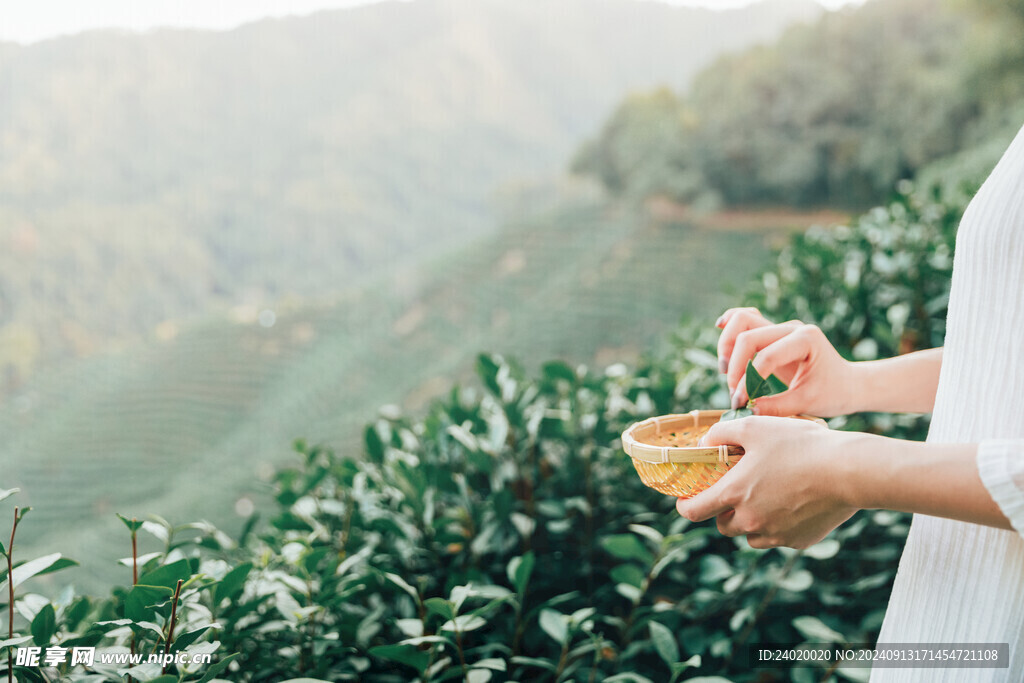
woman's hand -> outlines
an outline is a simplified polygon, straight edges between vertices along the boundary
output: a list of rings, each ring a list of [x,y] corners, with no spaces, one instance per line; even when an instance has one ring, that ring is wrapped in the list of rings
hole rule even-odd
[[[755,548],[783,547],[803,548],[817,543],[836,527],[851,517],[857,509],[841,498],[841,461],[849,457],[854,434],[830,431],[825,427],[809,421],[784,418],[755,416],[713,425],[701,441],[704,446],[741,445],[746,454],[712,487],[690,499],[679,498],[677,505],[678,513],[692,521],[702,521],[716,516],[720,532],[729,536],[746,535],[750,545]]]
[[[819,328],[795,320],[773,325],[755,308],[734,308],[725,312],[715,324],[723,329],[718,345],[720,369],[726,374],[734,409],[747,403],[746,391],[742,380],[749,360],[754,359],[754,367],[764,378],[773,373],[788,385],[789,389],[782,393],[757,399],[753,408],[756,415],[785,416],[803,413],[829,417],[850,413],[858,402],[856,394],[862,383],[855,370],[855,364],[843,359]]]

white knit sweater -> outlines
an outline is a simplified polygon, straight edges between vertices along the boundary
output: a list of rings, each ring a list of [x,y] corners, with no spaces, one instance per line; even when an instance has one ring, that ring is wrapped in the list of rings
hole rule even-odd
[[[1023,128],[967,209],[958,232],[944,352],[935,407],[928,442],[979,443],[977,461],[980,478],[1016,531],[1008,531],[915,514],[878,643],[950,643],[1009,642],[1010,669],[874,669],[871,682],[1024,682],[1024,132]]]

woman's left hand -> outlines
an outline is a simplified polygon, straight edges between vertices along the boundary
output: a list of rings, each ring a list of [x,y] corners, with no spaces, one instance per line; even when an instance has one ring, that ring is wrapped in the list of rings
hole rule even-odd
[[[718,529],[727,536],[745,535],[753,548],[784,547],[805,548],[818,542],[858,511],[839,497],[841,470],[839,465],[848,454],[851,434],[831,431],[816,423],[788,418],[754,416],[713,425],[701,441],[703,446],[738,445],[745,449],[745,455],[713,486],[692,498],[677,500],[677,511],[692,522],[717,517]]]

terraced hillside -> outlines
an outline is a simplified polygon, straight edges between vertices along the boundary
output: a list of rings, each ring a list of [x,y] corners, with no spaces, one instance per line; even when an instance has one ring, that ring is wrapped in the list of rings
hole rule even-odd
[[[231,528],[241,521],[233,509],[242,497],[257,501],[264,490],[259,474],[290,459],[290,444],[297,436],[359,453],[359,429],[385,403],[415,409],[467,375],[477,353],[484,350],[514,355],[530,364],[557,357],[577,362],[628,360],[653,344],[684,315],[709,316],[725,303],[723,284],[746,281],[766,252],[762,235],[703,231],[689,226],[626,218],[595,203],[582,203],[509,227],[500,234],[415,273],[393,276],[322,307],[298,306],[269,313],[242,309],[229,319],[214,319],[179,330],[165,324],[148,342],[37,377],[26,391],[0,407],[0,429],[5,435],[0,462],[7,486],[22,486],[24,502],[36,508],[25,522],[23,542],[37,551],[62,551],[84,563],[74,580],[81,586],[97,585],[98,577],[117,570],[112,561],[127,554],[123,529],[113,514],[159,514],[178,524],[204,518]]]

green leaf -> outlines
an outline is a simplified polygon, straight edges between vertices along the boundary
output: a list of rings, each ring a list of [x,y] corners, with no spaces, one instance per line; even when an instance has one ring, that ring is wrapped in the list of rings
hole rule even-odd
[[[792,624],[804,637],[813,642],[830,643],[841,643],[845,642],[844,636],[826,625],[818,618],[811,616],[801,616],[792,620]]]
[[[420,603],[420,597],[418,591],[401,577],[396,574],[386,572],[382,574],[384,578],[410,595],[416,603]]]
[[[195,642],[205,633],[209,630],[222,628],[221,624],[217,623],[211,623],[196,629],[179,634],[175,634],[171,649],[172,652],[177,652],[185,649]]]
[[[618,534],[605,537],[601,540],[601,544],[606,551],[618,558],[626,560],[635,559],[640,561],[645,564],[650,564],[654,559],[653,555],[634,534]]]
[[[651,621],[649,624],[650,635],[656,651],[663,661],[671,667],[679,658],[679,652],[678,645],[674,636],[668,627],[656,621]]]
[[[642,598],[641,589],[628,583],[618,583],[615,587],[616,592],[637,605]]]
[[[802,553],[807,557],[819,560],[829,559],[835,556],[838,552],[840,548],[840,544],[838,540],[832,539],[826,539],[805,549]]]
[[[670,668],[673,674],[673,681],[677,680],[678,676],[682,675],[688,668],[699,668],[702,663],[702,659],[701,655],[694,655],[684,662],[677,662],[672,664]]]
[[[737,409],[726,410],[721,416],[719,421],[721,422],[733,420],[753,415],[753,410],[746,408],[741,408]]]
[[[804,570],[798,570],[792,572],[779,582],[779,586],[784,589],[793,592],[803,592],[810,588],[814,582],[814,578],[810,571]]]
[[[769,392],[764,395],[771,395],[781,393],[788,390],[788,386],[772,373],[767,379]]]
[[[233,600],[243,592],[245,581],[253,567],[252,562],[245,562],[230,570],[221,580],[215,589],[215,604],[225,599]]]
[[[64,616],[64,627],[71,631],[77,631],[79,625],[88,614],[91,608],[90,600],[86,597],[78,597],[65,609]]]
[[[473,666],[479,668],[485,668],[495,671],[499,671],[503,672],[508,670],[504,659],[497,658],[486,658],[473,663]]]
[[[144,621],[150,619],[156,611],[152,607],[169,599],[174,592],[166,586],[152,586],[139,584],[131,587],[125,600],[125,616],[134,621]]]
[[[539,617],[539,622],[542,630],[558,644],[563,646],[567,641],[569,636],[568,625],[566,617],[560,613],[546,608],[541,610]]]
[[[450,621],[454,616],[452,606],[446,599],[435,597],[422,601],[428,612],[436,614]]]
[[[25,581],[32,577],[49,573],[70,566],[75,566],[78,562],[61,557],[61,553],[54,553],[29,561],[14,568],[12,580],[13,587],[17,587]],[[6,578],[6,572],[4,572],[4,578]]]
[[[0,653],[2,653],[4,649],[22,644],[32,640],[32,636],[18,636],[10,639],[0,640]]]
[[[161,586],[173,589],[176,587],[178,580],[186,581],[191,578],[192,574],[190,563],[185,558],[172,563],[158,567],[155,569],[140,576],[138,582],[140,585],[155,586]]]
[[[203,676],[194,683],[209,683],[228,667],[232,660],[239,656],[239,653],[234,653],[223,658],[209,666]]]
[[[630,563],[615,566],[610,572],[611,578],[617,583],[625,583],[640,588],[646,576],[644,570],[637,565]]]
[[[121,519],[124,524],[126,525],[133,535],[141,528],[144,522],[136,519],[129,519],[117,512],[117,517]]]
[[[378,462],[383,461],[385,450],[384,444],[377,430],[375,425],[368,425],[364,432],[364,442],[367,453],[373,462]]]
[[[651,541],[656,545],[661,546],[665,536],[660,532],[652,527],[639,524],[630,524],[629,527],[630,531]]]
[[[142,683],[147,683],[161,675],[161,665],[147,662],[139,665],[117,669],[119,675],[124,676],[131,676],[133,680],[139,681]]]
[[[31,631],[35,644],[41,647],[45,647],[49,645],[53,636],[57,631],[55,611],[52,604],[48,603],[40,610],[32,621],[31,626]]]
[[[150,621],[139,621],[137,622],[130,622],[129,627],[135,634],[143,636],[148,634],[152,634],[161,639],[163,635],[163,628],[159,625]]]
[[[510,659],[510,663],[514,665],[531,666],[545,669],[554,672],[558,670],[554,663],[544,659],[522,656],[515,656]]]
[[[628,681],[634,683],[653,683],[651,680],[639,674],[632,672],[623,672],[604,679],[605,683],[616,683]]]
[[[467,614],[458,616],[453,620],[447,620],[440,628],[441,631],[451,631],[466,632],[476,630],[483,627],[487,624],[486,620],[478,615]]]
[[[529,551],[522,556],[514,558],[509,562],[507,571],[510,580],[515,588],[516,592],[521,596],[524,594],[535,565],[535,554],[531,551]]]
[[[753,361],[751,359],[748,363],[745,374],[745,383],[748,400],[754,400],[761,397],[785,391],[788,387],[780,380],[772,374],[768,379],[762,378],[753,365]]]
[[[501,388],[497,379],[498,374],[501,364],[494,357],[484,354],[480,354],[477,359],[476,367],[477,373],[484,385],[496,396],[501,396]]]
[[[306,521],[294,514],[288,511],[284,511],[273,519],[271,520],[271,524],[278,529],[284,531],[293,531],[308,532],[313,530],[312,526]]]
[[[131,619],[125,618],[95,622],[94,626],[110,626],[115,627],[107,630],[115,630],[115,628],[119,628],[134,623]]]
[[[574,384],[577,378],[574,370],[567,364],[561,361],[553,361],[545,363],[542,367],[542,372],[545,378],[552,381],[563,380]]]
[[[428,652],[422,651],[416,647],[411,645],[384,645],[370,648],[369,653],[374,656],[404,664],[413,668],[421,674],[425,671],[430,661],[430,656]]]
[[[455,644],[452,640],[445,637],[435,635],[433,636],[421,636],[409,638],[402,640],[397,644],[406,645],[419,646],[423,644],[444,644],[455,648]]]
[[[71,567],[79,566],[78,562],[69,558],[61,557],[47,567],[36,573],[35,576],[40,576],[53,573],[60,570]]]

